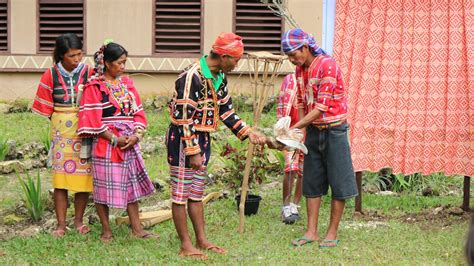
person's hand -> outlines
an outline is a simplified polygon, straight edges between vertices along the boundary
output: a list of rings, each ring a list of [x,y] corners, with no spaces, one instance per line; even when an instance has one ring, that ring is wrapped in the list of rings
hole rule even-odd
[[[195,170],[199,170],[203,168],[203,156],[200,154],[194,154],[196,155],[191,155],[189,158],[189,163],[191,168]]]
[[[269,148],[274,149],[283,150],[285,147],[286,146],[276,140],[275,138],[267,138],[266,143]]]
[[[133,135],[126,137],[126,145],[120,148],[122,150],[128,150],[132,148],[137,142],[138,144],[139,138],[137,136]]]
[[[267,140],[266,136],[259,132],[253,129],[249,132],[249,139],[252,144],[257,144],[264,145],[267,141]]]
[[[121,136],[117,138],[117,147],[121,148],[127,145],[128,141],[128,136]]]

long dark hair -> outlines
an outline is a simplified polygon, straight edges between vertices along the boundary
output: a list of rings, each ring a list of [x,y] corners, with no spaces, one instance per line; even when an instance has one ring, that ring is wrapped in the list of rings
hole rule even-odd
[[[64,54],[70,49],[78,49],[82,50],[83,46],[82,42],[76,34],[72,33],[68,33],[60,35],[56,39],[55,46],[53,54],[53,59],[56,64],[60,62],[63,58]]]
[[[101,46],[97,52],[95,52],[94,57],[95,64],[94,71],[94,76],[90,79],[99,78],[99,79],[103,78],[103,74],[106,69],[105,62],[112,62],[124,55],[128,56],[128,51],[124,47],[119,44],[111,42]]]
[[[103,52],[104,58],[103,57],[104,62],[105,70],[107,69],[105,65],[105,62],[109,62],[109,63],[114,61],[121,57],[123,55],[128,56],[128,52],[124,47],[119,44],[113,42],[106,45]]]

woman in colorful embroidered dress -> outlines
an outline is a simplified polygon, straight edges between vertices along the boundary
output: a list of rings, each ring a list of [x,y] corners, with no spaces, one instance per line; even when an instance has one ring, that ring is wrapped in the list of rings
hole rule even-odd
[[[130,220],[133,235],[141,238],[159,237],[154,234],[145,232],[139,223],[138,200],[154,192],[154,187],[146,171],[145,166],[138,143],[142,138],[147,122],[139,95],[131,79],[122,75],[124,71],[128,53],[121,45],[112,42],[104,45],[94,56],[96,62],[95,75],[85,86],[79,114],[79,135],[89,135],[94,137],[92,148],[92,164],[94,180],[94,190],[93,194],[96,207],[102,226],[101,241],[108,242],[113,238],[109,223],[109,208],[118,208],[127,209]]]
[[[82,42],[75,34],[70,33],[59,36],[56,40],[53,59],[55,63],[50,69],[46,70],[41,79],[32,108],[35,113],[48,117],[51,121],[52,143],[52,157],[54,199],[57,222],[57,227],[52,236],[60,237],[64,235],[66,230],[66,214],[68,203],[68,191],[75,191],[74,202],[75,215],[74,226],[81,234],[86,234],[91,230],[83,222],[83,216],[89,195],[92,190],[92,180],[91,165],[89,160],[80,158],[81,139],[76,133],[78,121],[77,117],[79,100],[83,84],[87,81],[90,72],[89,67],[81,62],[83,56],[82,51]]]

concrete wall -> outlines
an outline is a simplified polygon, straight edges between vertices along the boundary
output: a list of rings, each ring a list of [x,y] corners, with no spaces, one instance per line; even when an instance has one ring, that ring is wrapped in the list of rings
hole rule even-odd
[[[87,37],[87,54],[93,54],[102,44],[105,38],[111,38],[116,42],[122,44],[128,51],[130,55],[143,56],[152,54],[153,18],[153,0],[146,0],[87,0],[86,9],[87,27],[86,31]]]
[[[233,6],[234,0],[204,0],[204,35],[203,52],[208,54],[216,37],[222,32],[228,32],[232,31],[233,25]]]
[[[11,52],[13,54],[36,54],[37,50],[37,28],[38,26],[36,22],[37,12],[37,0],[15,0],[9,2],[11,6],[10,11],[11,18],[10,19],[11,24],[10,33],[11,38],[10,42]]]
[[[318,42],[321,43],[322,37],[322,28],[323,19],[322,21],[323,9],[323,0],[289,0],[288,3],[288,9],[290,13],[296,21],[301,28],[307,32],[312,33]],[[285,29],[289,29],[287,24]]]
[[[12,101],[19,98],[33,99],[35,95],[41,74],[37,73],[0,73],[0,101]],[[132,77],[139,92],[142,97],[151,96],[165,96],[172,97],[174,90],[174,83],[176,78],[176,74],[155,74],[133,73],[129,75]],[[228,76],[229,88],[230,92],[235,95],[242,94],[251,94],[251,85],[247,75],[245,74],[234,74]],[[274,93],[278,93],[279,87],[282,81],[283,75],[276,78],[275,83]]]
[[[153,10],[154,0],[85,0],[86,30],[86,63],[92,66],[91,56],[103,42],[107,38],[111,38],[120,43],[130,52],[127,67],[136,83],[137,87],[143,95],[171,95],[174,88],[174,81],[177,73],[196,59],[175,57],[169,58],[159,57],[153,54]],[[44,69],[51,65],[51,56],[46,54],[37,54],[37,0],[10,0],[10,7],[11,13],[10,54],[0,54],[0,100],[12,100],[18,98],[34,98],[38,82]],[[226,31],[233,31],[233,11],[234,0],[204,0],[203,13],[204,30],[203,35],[203,52],[208,53],[217,35]],[[322,29],[322,6],[323,0],[290,0],[288,4],[288,9],[300,26],[307,31],[312,33],[321,43]],[[229,85],[232,93],[250,93],[250,85],[247,75],[237,74],[246,71],[247,65],[243,59],[236,74],[229,75]],[[287,61],[282,68],[282,72],[289,72],[295,68]],[[280,77],[276,82],[277,89],[281,81]],[[284,29],[289,29],[287,24]]]

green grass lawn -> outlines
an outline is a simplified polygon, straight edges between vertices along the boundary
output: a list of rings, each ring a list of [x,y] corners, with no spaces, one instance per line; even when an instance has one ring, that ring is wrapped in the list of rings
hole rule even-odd
[[[245,218],[245,234],[239,235],[237,231],[239,221],[235,201],[231,199],[223,199],[209,204],[205,207],[208,237],[214,242],[227,248],[229,252],[225,255],[210,254],[210,259],[207,263],[219,265],[226,264],[264,264],[268,265],[329,264],[355,264],[359,265],[372,264],[418,265],[422,264],[451,265],[464,264],[463,247],[468,226],[467,220],[442,227],[427,221],[414,224],[407,224],[394,217],[388,218],[381,227],[372,228],[367,221],[352,218],[353,200],[348,203],[340,228],[339,237],[342,241],[338,248],[321,250],[316,243],[301,247],[292,247],[289,241],[304,234],[306,218],[293,225],[284,225],[279,219],[281,189],[276,189],[265,194],[257,215]],[[0,243],[0,265],[25,264],[114,264],[178,264],[197,263],[192,260],[178,257],[179,242],[172,221],[167,221],[150,229],[161,234],[161,240],[142,240],[131,238],[127,226],[113,226],[115,241],[105,245],[99,240],[100,226],[97,222],[92,228],[93,232],[85,237],[73,232],[69,232],[63,239],[55,239],[44,232],[33,238],[16,238]],[[432,198],[420,198],[421,204],[413,204],[402,200],[411,196],[403,196],[389,200],[385,197],[366,194],[364,207],[371,210],[379,210],[383,213],[386,202],[398,202],[399,209],[405,212],[414,212],[440,204],[458,204],[459,198],[454,197]],[[321,234],[326,230],[328,222],[329,202],[326,198],[321,208],[320,227]]]
[[[285,225],[280,222],[281,187],[262,193],[263,198],[258,215],[246,217],[245,232],[242,236],[237,231],[239,220],[236,204],[232,197],[213,202],[205,206],[207,234],[211,241],[228,249],[228,255],[209,254],[211,258],[205,263],[217,265],[253,264],[278,265],[350,264],[363,265],[371,264],[410,265],[464,265],[463,247],[469,223],[468,219],[452,216],[443,221],[426,219],[420,219],[415,222],[407,222],[404,217],[409,214],[417,215],[440,205],[460,206],[461,196],[423,197],[412,194],[403,194],[398,197],[386,197],[364,193],[363,206],[369,215],[353,218],[354,200],[349,201],[339,231],[340,244],[338,248],[320,250],[316,243],[301,247],[291,247],[290,242],[304,233],[306,221],[304,206],[302,209],[303,219],[294,225]],[[112,226],[116,238],[112,243],[104,245],[99,239],[101,224],[97,223],[92,226],[92,233],[83,237],[72,230],[64,238],[54,239],[46,232],[30,238],[16,238],[0,242],[0,265],[47,264],[89,265],[146,264],[198,264],[195,260],[178,258],[179,242],[172,221],[166,221],[149,229],[162,235],[159,241],[135,239],[131,237],[127,226]],[[41,141],[49,120],[27,113],[16,114],[0,115],[0,131],[9,139],[14,139],[20,144],[32,141]],[[0,176],[0,209],[12,208],[19,202],[21,195],[14,176]],[[146,161],[146,165],[152,179],[159,180],[166,186],[168,168],[166,164],[166,150],[151,155]],[[168,122],[167,113],[147,112],[150,125],[148,135],[164,135]],[[327,197],[323,202],[320,220],[320,235],[323,237],[328,224],[329,208],[329,201]],[[262,118],[261,127],[270,127],[276,121],[274,111]],[[45,189],[50,188],[50,171],[44,171]],[[160,199],[169,198],[169,187],[154,197]],[[240,115],[250,123],[252,116],[249,112]],[[221,188],[221,184],[208,189],[214,191]],[[142,207],[154,201],[144,200]],[[372,227],[374,221],[380,222],[377,227]],[[226,130],[224,135],[231,136],[230,131]],[[280,178],[274,177],[271,182]]]

